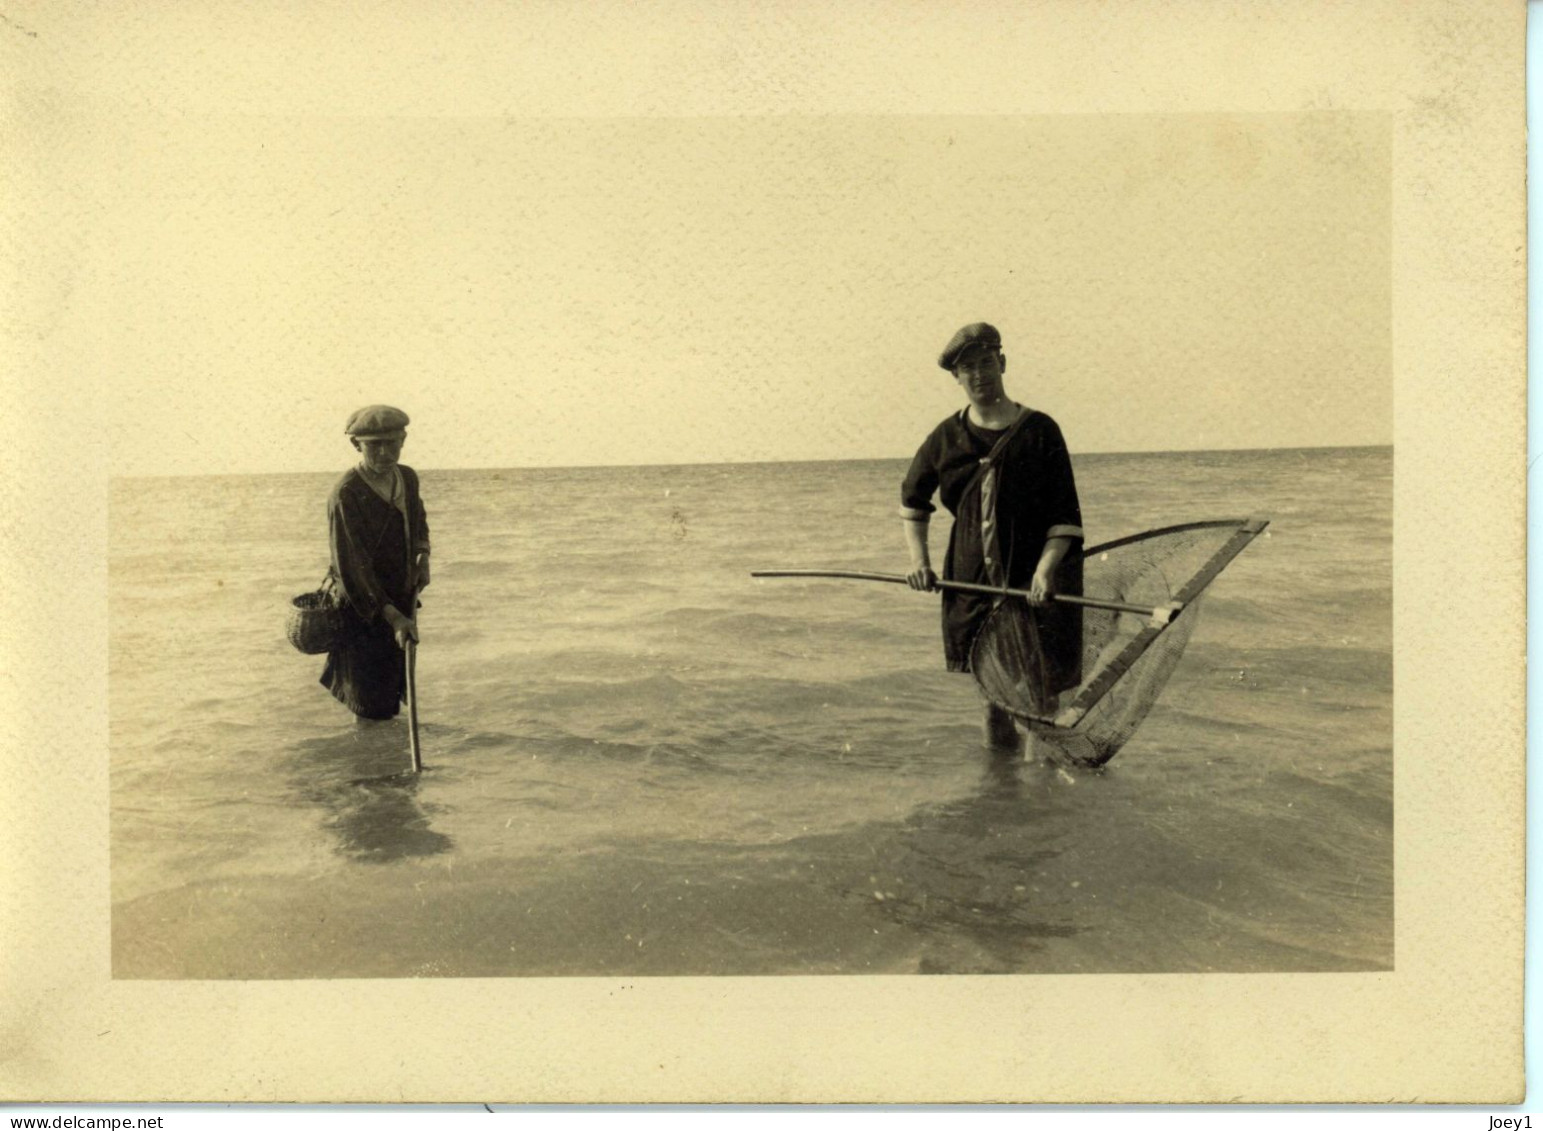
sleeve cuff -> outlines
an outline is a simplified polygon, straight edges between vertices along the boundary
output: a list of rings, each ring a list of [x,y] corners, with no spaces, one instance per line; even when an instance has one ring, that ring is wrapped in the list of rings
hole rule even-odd
[[[1065,524],[1058,524],[1050,527],[1046,535],[1047,539],[1060,537],[1081,539],[1085,536],[1081,526]]]
[[[913,508],[902,505],[899,509],[899,517],[906,521],[926,523],[930,521],[932,509]]]

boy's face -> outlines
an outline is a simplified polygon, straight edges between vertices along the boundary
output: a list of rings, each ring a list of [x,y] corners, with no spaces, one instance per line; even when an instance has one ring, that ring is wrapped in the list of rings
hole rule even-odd
[[[393,434],[357,437],[353,439],[354,446],[362,453],[364,465],[377,474],[386,472],[398,462],[405,439],[405,433],[393,433]]]
[[[973,403],[984,406],[994,404],[1003,397],[1002,377],[1005,371],[1005,358],[999,350],[986,346],[977,345],[966,350],[956,359],[953,371],[956,380]]]

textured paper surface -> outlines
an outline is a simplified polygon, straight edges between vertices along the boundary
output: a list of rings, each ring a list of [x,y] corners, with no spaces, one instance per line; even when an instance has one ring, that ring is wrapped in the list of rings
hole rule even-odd
[[[0,16],[7,151],[5,356],[10,408],[4,504],[4,868],[0,868],[0,1097],[19,1100],[728,1101],[1516,1101],[1521,1098],[1524,331],[1523,6],[1509,2],[1035,4],[506,5],[136,5],[118,12],[64,4],[12,3]],[[1396,969],[1389,974],[196,983],[115,982],[110,979],[105,566],[108,439],[129,403],[197,397],[201,425],[228,439],[270,423],[244,419],[240,380],[219,389],[119,388],[113,363],[137,328],[91,305],[101,282],[79,269],[104,242],[124,248],[123,271],[154,242],[129,201],[103,198],[124,119],[145,114],[287,115],[297,119],[955,114],[1283,114],[1340,110],[1391,115],[1395,491]],[[316,279],[293,283],[296,306],[325,298]],[[196,305],[197,297],[165,287],[154,302]]]

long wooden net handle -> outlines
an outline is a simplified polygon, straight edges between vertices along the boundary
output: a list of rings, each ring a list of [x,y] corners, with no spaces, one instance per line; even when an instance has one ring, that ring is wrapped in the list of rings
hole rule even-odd
[[[1153,607],[1067,594],[1053,594],[1052,599],[1061,603],[1138,615],[1152,621],[1167,624],[1184,606],[1177,602]],[[751,571],[751,576],[758,578],[786,578],[790,577],[862,580],[890,583],[907,584],[907,579],[904,575],[859,571],[798,569]],[[937,588],[986,595],[1020,597],[1028,600],[1030,593],[1025,590],[938,579],[936,583]]]

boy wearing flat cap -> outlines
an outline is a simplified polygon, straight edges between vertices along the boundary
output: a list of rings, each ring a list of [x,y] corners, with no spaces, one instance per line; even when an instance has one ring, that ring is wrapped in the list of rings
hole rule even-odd
[[[417,592],[429,584],[429,533],[416,472],[398,462],[410,418],[398,408],[372,404],[351,414],[344,428],[361,459],[338,480],[328,498],[328,513],[332,571],[346,605],[356,617],[358,630],[345,645],[330,652],[320,682],[361,719],[395,718],[405,697],[405,648],[408,640],[416,641]]]
[[[981,321],[955,332],[937,362],[952,375],[969,404],[940,423],[920,446],[902,485],[900,510],[910,554],[909,584],[916,589],[933,589],[937,580],[929,559],[928,530],[935,494],[954,517],[942,573],[943,579],[1028,590],[1043,656],[1045,713],[1052,714],[1056,693],[1076,686],[1081,676],[1081,616],[1078,607],[1050,601],[1055,592],[1081,592],[1082,519],[1069,454],[1058,425],[1048,416],[1008,399],[1003,384],[1006,361],[997,329]],[[945,659],[950,672],[970,672],[972,645],[996,598],[946,591],[941,601]],[[987,743],[997,749],[1017,750],[1020,742],[1012,716],[988,703],[985,722]]]

